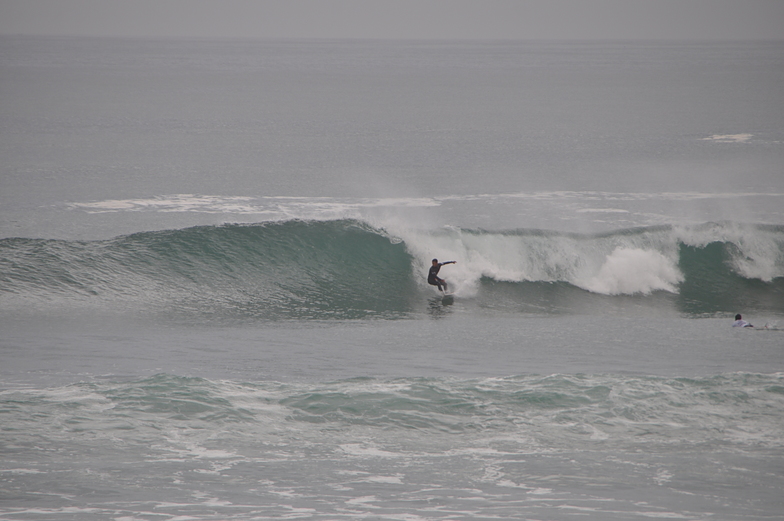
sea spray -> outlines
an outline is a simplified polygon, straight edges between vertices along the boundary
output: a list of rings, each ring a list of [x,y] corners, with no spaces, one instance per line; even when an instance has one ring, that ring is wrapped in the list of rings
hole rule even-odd
[[[589,279],[585,284],[577,284],[593,292],[611,295],[633,294],[637,293],[648,294],[654,291],[667,291],[673,293],[677,293],[677,284],[683,281],[683,277],[673,260],[669,259],[657,251],[648,251],[636,248],[616,248],[606,259],[596,276]]]

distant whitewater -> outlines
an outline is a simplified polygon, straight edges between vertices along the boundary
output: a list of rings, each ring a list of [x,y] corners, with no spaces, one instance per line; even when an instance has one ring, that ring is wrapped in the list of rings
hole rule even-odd
[[[308,319],[402,318],[419,313],[423,301],[438,295],[423,276],[432,257],[458,262],[442,271],[458,296],[486,309],[535,313],[569,312],[574,303],[594,299],[631,298],[695,315],[757,311],[784,312],[784,226],[712,223],[695,226],[660,226],[619,230],[600,234],[572,234],[531,229],[488,231],[448,227],[436,230],[392,229],[375,227],[361,220],[290,221],[243,225],[202,226],[176,230],[145,232],[99,241],[73,241],[13,238],[0,240],[0,288],[3,310],[51,305],[156,312],[167,311],[229,318]]]

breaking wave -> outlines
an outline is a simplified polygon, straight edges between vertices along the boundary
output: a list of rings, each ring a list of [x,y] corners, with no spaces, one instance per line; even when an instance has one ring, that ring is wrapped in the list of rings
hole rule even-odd
[[[573,234],[536,230],[487,231],[452,228],[429,230],[377,227],[360,220],[290,221],[247,225],[204,226],[175,230],[144,232],[102,241],[73,241],[15,238],[0,240],[0,307],[7,310],[27,306],[86,306],[236,317],[312,319],[397,318],[418,314],[423,302],[438,295],[423,277],[432,258],[458,261],[441,271],[457,295],[484,308],[531,312],[568,311],[574,302],[631,298],[676,307],[681,312],[696,314],[733,313],[740,309],[784,313],[784,226],[713,223],[689,227],[665,226],[628,229],[599,234]]]

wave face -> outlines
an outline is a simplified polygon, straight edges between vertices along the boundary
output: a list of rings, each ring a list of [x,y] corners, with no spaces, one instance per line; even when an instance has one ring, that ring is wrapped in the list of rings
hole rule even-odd
[[[89,242],[18,239],[1,240],[3,270],[2,289],[13,299],[78,303],[106,303],[195,311],[203,314],[228,313],[275,318],[349,318],[405,312],[409,298],[415,293],[410,273],[411,260],[402,244],[395,244],[383,235],[357,221],[308,222],[292,221],[276,224],[199,227],[169,231],[139,233],[110,240]]]
[[[692,314],[734,313],[739,310],[784,313],[784,226],[713,224],[688,227],[661,226],[587,235],[528,230],[496,232],[450,228],[431,231],[374,227],[358,220],[294,221],[247,225],[206,226],[167,231],[145,232],[103,241],[70,241],[16,238],[0,240],[0,289],[3,307],[60,305],[193,313],[206,316],[307,319],[399,318],[417,313],[436,291],[426,284],[424,275],[432,257],[459,262],[441,271],[462,301],[483,307],[526,312],[558,312],[590,307],[599,302],[625,302],[630,298]]]

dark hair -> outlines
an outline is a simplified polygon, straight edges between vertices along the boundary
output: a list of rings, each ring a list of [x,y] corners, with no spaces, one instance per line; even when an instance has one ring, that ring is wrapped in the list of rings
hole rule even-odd
[[[736,314],[735,319],[736,320],[740,320],[742,319],[741,314]]]
[[[432,261],[433,262],[437,263],[438,261],[438,260],[434,258]]]

